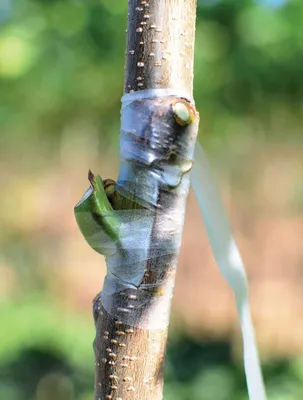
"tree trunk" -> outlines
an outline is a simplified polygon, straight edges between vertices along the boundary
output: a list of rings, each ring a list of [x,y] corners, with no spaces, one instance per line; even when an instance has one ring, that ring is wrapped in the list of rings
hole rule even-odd
[[[136,286],[115,286],[115,279],[108,278],[102,292],[97,295],[94,301],[94,315],[96,330],[96,337],[94,342],[95,360],[95,400],[162,400],[163,384],[163,371],[170,306],[182,233],[187,195],[189,190],[189,174],[193,161],[193,151],[197,133],[199,117],[191,100],[193,84],[193,62],[196,7],[196,0],[129,0],[125,81],[125,93],[130,93],[155,89],[170,89],[172,93],[185,92],[187,96],[168,95],[136,101],[136,112],[144,115],[149,122],[149,135],[153,135],[153,148],[148,150],[151,155],[157,146],[157,160],[153,163],[142,161],[138,162],[130,156],[125,155],[125,144],[121,141],[121,151],[123,160],[117,184],[126,193],[132,193],[146,205],[146,209],[153,211],[155,215],[150,235],[151,239],[148,256],[144,261],[144,269],[141,282]],[[112,276],[120,276],[124,268],[116,270],[114,265]],[[151,172],[158,178],[157,184],[150,184]],[[131,276],[132,263],[130,262],[124,266]],[[171,183],[172,178],[178,176],[177,182]],[[169,175],[177,168],[178,174]],[[160,130],[164,126],[165,136]],[[138,140],[134,139],[134,145],[138,145]],[[143,146],[150,145],[145,140]],[[137,264],[142,268],[142,261]]]

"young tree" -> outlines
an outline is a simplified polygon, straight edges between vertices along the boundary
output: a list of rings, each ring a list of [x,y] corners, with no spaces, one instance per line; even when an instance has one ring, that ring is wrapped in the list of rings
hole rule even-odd
[[[183,226],[186,202],[190,184],[189,176],[193,163],[193,153],[197,134],[199,118],[192,99],[194,42],[196,9],[196,0],[129,0],[125,80],[125,94],[122,105],[121,138],[121,165],[117,182],[102,179],[89,172],[91,187],[75,208],[77,222],[88,243],[98,252],[106,255],[108,271],[102,291],[96,297],[93,304],[96,332],[94,344],[95,358],[95,400],[158,400],[162,398],[163,384],[163,370],[170,308]]]

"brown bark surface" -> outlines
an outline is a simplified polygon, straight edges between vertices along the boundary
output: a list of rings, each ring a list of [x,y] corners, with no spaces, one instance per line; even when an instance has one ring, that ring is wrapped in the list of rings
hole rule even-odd
[[[159,88],[172,88],[184,90],[191,95],[193,87],[194,40],[196,13],[196,0],[130,0],[129,4],[125,80],[125,92]]]
[[[192,96],[193,80],[193,61],[196,6],[196,0],[129,0],[125,84],[125,93],[146,89],[165,88],[182,90]],[[110,315],[104,308],[99,294],[94,301],[94,314],[96,329],[96,337],[94,342],[95,360],[95,400],[162,400],[163,382],[163,369],[167,336],[167,329],[143,329],[128,325]],[[153,271],[161,266],[163,270],[163,277],[174,283],[178,254],[172,254],[164,257],[156,257],[147,263],[144,283],[157,283],[157,277],[153,278]],[[160,189],[157,206],[165,213],[182,212],[186,204],[187,190],[184,190],[180,197],[174,197],[168,192]],[[136,307],[137,294],[125,290],[119,294],[123,297],[124,309]],[[163,229],[160,217],[156,217],[153,230],[156,236]],[[163,304],[169,314],[171,295]],[[183,222],[176,227],[178,234],[182,234]],[[147,306],[144,312],[156,312]],[[161,296],[158,290],[152,296]],[[171,124],[175,124],[174,120],[170,117]],[[192,110],[197,118],[198,114]],[[194,141],[195,137],[188,139]]]

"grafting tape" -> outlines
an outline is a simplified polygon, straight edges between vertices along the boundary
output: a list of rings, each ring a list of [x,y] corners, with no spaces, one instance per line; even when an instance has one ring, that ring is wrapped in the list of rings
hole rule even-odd
[[[119,219],[117,234],[119,241],[115,242],[102,231],[94,230],[88,241],[98,251],[106,256],[107,272],[101,296],[103,306],[108,313],[118,320],[131,326],[147,329],[163,329],[167,327],[169,320],[170,303],[174,282],[173,278],[161,277],[161,270],[154,270],[156,284],[142,284],[147,264],[152,258],[162,257],[164,262],[166,256],[169,264],[170,255],[178,253],[181,242],[181,235],[184,217],[184,207],[176,208],[172,211],[163,213],[156,208],[159,188],[174,182],[178,183],[183,194],[188,192],[188,175],[183,177],[179,167],[161,163],[165,154],[158,136],[167,141],[167,149],[171,146],[169,133],[170,125],[160,118],[149,123],[153,113],[153,107],[161,107],[161,102],[153,103],[154,99],[184,99],[194,106],[194,100],[186,93],[170,89],[151,89],[126,94],[122,97],[121,120],[121,158],[126,161],[122,165],[117,183],[126,194],[138,191],[139,199],[144,197],[144,204],[151,204],[150,208],[137,210],[121,211],[114,211],[114,220]],[[229,225],[228,219],[212,176],[207,158],[198,142],[195,149],[196,162],[191,178],[205,223],[207,235],[220,271],[234,292],[242,332],[244,353],[244,363],[250,400],[266,400],[266,396],[251,317],[248,295],[248,285],[245,269],[236,243]],[[193,148],[184,146],[179,142],[179,154],[186,153],[187,161],[193,158]],[[153,227],[156,219],[159,228],[156,235],[153,234]],[[188,133],[194,134],[197,125],[192,124]],[[87,192],[81,201],[88,198],[92,193]],[[130,176],[135,179],[129,181]]]
[[[152,206],[148,210],[114,211],[122,223],[118,234],[121,248],[106,255],[107,274],[101,295],[102,304],[106,311],[119,320],[130,325],[147,329],[165,329],[169,322],[170,303],[174,284],[174,275],[162,276],[166,258],[169,266],[171,255],[178,255],[181,242],[181,236],[184,218],[185,207],[168,209],[170,204],[165,204],[164,211],[158,208],[157,200],[160,190],[170,185],[175,185],[186,194],[189,188],[189,175],[182,179],[184,174],[178,163],[174,165],[169,162],[169,151],[165,151],[165,142],[168,150],[174,146],[178,148],[178,157],[193,161],[194,145],[188,146],[188,139],[177,136],[178,143],[172,143],[172,125],[167,122],[173,102],[185,100],[189,104],[194,105],[193,99],[184,92],[167,89],[155,89],[125,94],[122,98],[121,119],[120,157],[125,161],[121,163],[119,176],[116,186],[118,191],[122,188],[124,193],[136,193],[139,200],[144,198],[144,203]],[[154,283],[150,284],[142,283],[147,265],[151,260],[162,257],[162,262],[153,264]],[[197,123],[180,130],[186,132],[185,137],[192,131],[197,130]],[[152,232],[157,219],[157,233]],[[171,196],[179,196],[177,192]],[[157,117],[160,113],[164,117]]]

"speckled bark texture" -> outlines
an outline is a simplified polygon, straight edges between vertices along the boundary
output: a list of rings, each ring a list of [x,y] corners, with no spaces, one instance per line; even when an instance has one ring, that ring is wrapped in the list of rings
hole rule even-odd
[[[125,81],[125,92],[135,91],[154,88],[171,88],[182,89],[191,94],[193,89],[193,65],[194,43],[196,11],[196,0],[130,0],[129,5]]]
[[[95,301],[99,308],[98,317],[96,321],[96,337],[94,343],[95,357],[96,361],[95,366],[95,399],[118,400],[157,400],[162,399],[163,381],[163,368],[167,335],[167,330],[154,330],[140,329],[124,324],[117,320],[112,318],[103,308],[99,298],[98,297]]]
[[[104,309],[100,294],[94,299],[94,316],[96,328],[96,337],[94,342],[95,360],[95,400],[161,400],[163,389],[163,372],[167,334],[167,327],[163,329],[143,329],[125,323],[117,316],[123,313],[132,313],[143,298],[166,297],[163,306],[169,311],[178,258],[178,253],[174,251],[163,256],[153,255],[151,246],[150,259],[146,262],[143,286],[136,289],[127,289],[115,294],[115,300],[121,295],[120,308],[110,314]],[[196,5],[196,0],[129,0],[129,6],[125,81],[125,93],[147,89],[167,88],[181,90],[192,96],[193,76],[193,60]],[[169,156],[163,152],[163,159],[158,160],[158,167],[169,170],[172,165],[179,165],[179,161],[189,161],[183,165],[180,184],[174,188],[169,188],[160,182],[158,189],[157,202],[153,206],[157,210],[153,228],[152,236],[156,242],[169,235],[162,230],[171,231],[172,240],[181,238],[183,226],[182,218],[174,225],[174,217],[176,213],[184,214],[189,186],[189,169],[185,165],[192,165],[192,151],[196,138],[199,117],[193,104],[184,99],[180,99],[189,109],[194,121],[192,128],[180,126],[173,117],[173,107],[178,98],[165,98],[159,110],[153,103],[150,113],[150,124],[157,123],[163,118],[166,127],[167,143],[172,143],[173,150]],[[140,185],[140,177],[143,182],[148,173],[148,165],[137,163],[131,172],[137,175],[136,186]],[[152,301],[145,303],[142,309],[146,313],[153,313]],[[156,288],[150,291],[147,297],[143,292],[147,286]],[[159,285],[159,280],[173,284]],[[130,174],[126,179],[130,181],[135,178]],[[144,200],[144,191],[140,197]]]

